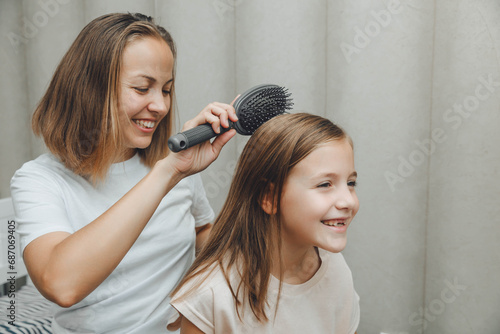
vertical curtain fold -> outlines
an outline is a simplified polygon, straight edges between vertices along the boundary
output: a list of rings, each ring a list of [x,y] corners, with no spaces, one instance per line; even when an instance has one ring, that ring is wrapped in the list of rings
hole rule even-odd
[[[177,63],[176,84],[178,123],[177,130],[179,130],[184,122],[194,117],[211,102],[231,103],[237,93],[235,86],[236,79],[234,73],[234,11],[219,7],[216,2],[200,0],[191,1],[170,0],[157,2],[157,16],[160,22],[172,35],[176,43],[178,55]],[[225,148],[217,160],[202,173],[206,193],[216,213],[224,202],[236,161],[236,146],[233,140]]]
[[[436,41],[433,86],[432,131],[442,134],[432,142],[434,149],[430,165],[429,212],[427,237],[426,296],[424,307],[428,316],[422,318],[422,326],[426,327],[425,333],[498,333],[500,329],[499,317],[500,303],[500,242],[500,177],[500,150],[498,146],[500,139],[500,86],[499,56],[500,44],[500,4],[496,1],[438,1],[436,8]]]
[[[0,157],[1,161],[0,174],[0,198],[10,197],[9,185],[12,175],[21,165],[32,157],[28,102],[27,95],[27,75],[25,59],[26,51],[26,45],[29,41],[28,37],[23,32],[23,7],[21,1],[3,1],[0,8],[0,31],[2,32],[0,42]]]

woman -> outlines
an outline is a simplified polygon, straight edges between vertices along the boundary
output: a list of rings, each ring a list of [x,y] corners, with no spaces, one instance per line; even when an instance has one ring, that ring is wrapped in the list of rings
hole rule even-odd
[[[207,142],[180,153],[168,153],[167,140],[171,133],[173,110],[175,74],[175,46],[170,34],[150,18],[140,14],[109,14],[95,19],[84,28],[61,61],[47,90],[33,116],[33,131],[42,137],[50,152],[24,165],[13,177],[11,187],[25,263],[33,283],[46,298],[58,304],[53,323],[54,333],[157,333],[165,331],[166,320],[172,311],[168,296],[194,260],[195,247],[200,245],[208,234],[213,213],[205,196],[200,177],[194,174],[202,170],[215,160],[224,144],[235,134],[234,130],[221,134],[213,143]],[[233,106],[222,103],[211,103],[185,125],[185,129],[209,122],[217,132],[220,126],[228,127],[228,120],[237,121]]]

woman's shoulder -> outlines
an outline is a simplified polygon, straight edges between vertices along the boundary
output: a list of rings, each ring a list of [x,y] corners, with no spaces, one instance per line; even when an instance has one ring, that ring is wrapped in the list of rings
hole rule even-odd
[[[38,179],[54,178],[58,175],[68,175],[70,172],[59,159],[50,153],[46,153],[41,155],[35,159],[27,162],[22,165],[15,173],[12,179],[14,181],[21,178],[26,178],[35,177]]]

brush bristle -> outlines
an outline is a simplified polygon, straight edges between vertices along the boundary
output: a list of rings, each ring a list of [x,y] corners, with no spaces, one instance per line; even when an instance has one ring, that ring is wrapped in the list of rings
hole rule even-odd
[[[293,104],[290,97],[291,95],[285,87],[272,86],[262,90],[240,107],[239,114],[239,123],[244,129],[253,134],[261,125],[270,119],[287,111],[292,108]]]

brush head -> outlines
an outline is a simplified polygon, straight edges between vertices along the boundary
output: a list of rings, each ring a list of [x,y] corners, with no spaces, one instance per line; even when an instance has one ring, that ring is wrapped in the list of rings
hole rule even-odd
[[[234,106],[238,120],[236,123],[230,122],[230,128],[221,128],[220,134],[233,128],[240,134],[245,135],[251,135],[264,123],[274,117],[283,113],[292,108],[291,95],[285,88],[275,85],[266,84],[253,87],[245,92],[236,99]],[[177,152],[201,143],[218,135],[212,128],[212,124],[206,123],[177,134],[169,138],[168,145],[171,151]]]
[[[293,107],[291,95],[286,88],[275,85],[267,84],[257,86],[253,87],[245,92],[235,101],[234,106],[238,120],[233,126],[239,134],[246,135],[251,135],[265,122],[276,116],[284,113]]]

